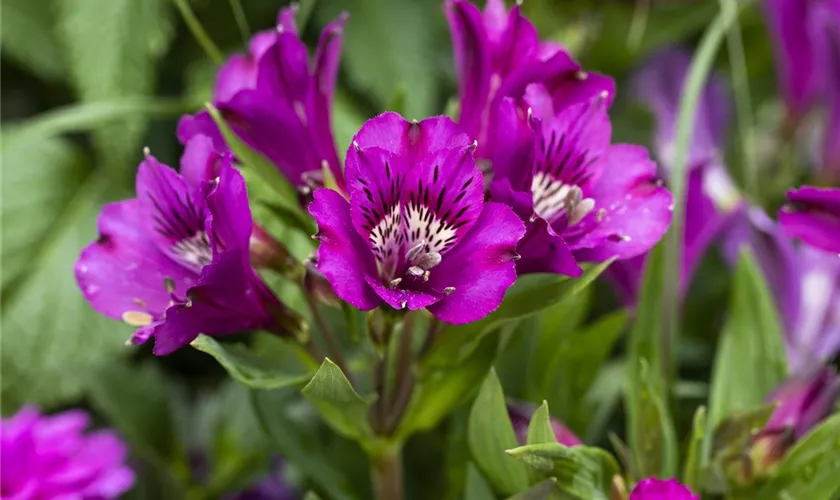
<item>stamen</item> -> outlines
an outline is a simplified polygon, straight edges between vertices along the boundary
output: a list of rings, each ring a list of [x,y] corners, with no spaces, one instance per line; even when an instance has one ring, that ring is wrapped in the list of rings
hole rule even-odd
[[[389,282],[389,284],[392,289],[395,288],[401,283],[402,279],[403,278],[395,278]]]
[[[574,225],[582,220],[594,209],[595,201],[591,198],[585,198],[576,204],[569,213],[569,225]]]
[[[142,151],[143,151],[144,156],[147,157],[151,155],[149,147],[144,147]]]
[[[446,295],[450,295],[456,291],[456,288],[454,287],[448,287],[444,288],[444,294]]]
[[[438,265],[442,261],[442,257],[440,253],[436,252],[429,252],[419,257],[416,262],[416,265],[424,270],[428,270]]]
[[[580,81],[585,81],[588,77],[588,73],[582,70],[575,73],[575,77]]]
[[[143,326],[147,326],[153,322],[154,318],[149,314],[145,312],[139,311],[127,311],[122,314],[122,320],[126,323],[132,326],[139,327]]]
[[[176,286],[173,278],[169,277],[165,277],[163,281],[164,287],[164,289],[167,293],[171,294],[175,292]]]

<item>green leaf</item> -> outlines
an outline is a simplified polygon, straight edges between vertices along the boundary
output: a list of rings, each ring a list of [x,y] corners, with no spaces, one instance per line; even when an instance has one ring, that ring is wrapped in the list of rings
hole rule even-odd
[[[824,421],[790,449],[776,473],[755,498],[774,500],[805,499],[812,500],[835,500],[840,489],[838,478],[840,471],[840,461],[837,456],[840,452],[840,414],[835,414]]]
[[[327,358],[308,384],[303,388],[302,393],[319,412],[324,419],[334,430],[343,435],[364,443],[372,439],[373,434],[367,419],[370,404],[361,397],[354,389],[339,367]]]
[[[708,464],[709,457],[706,408],[703,406],[699,406],[694,414],[692,430],[685,466],[685,470],[683,478],[683,483],[694,491],[699,491],[702,483],[704,470]]]
[[[312,221],[302,210],[298,201],[298,195],[295,188],[280,172],[277,167],[261,154],[253,150],[233,132],[224,120],[218,110],[210,103],[205,106],[219,128],[228,146],[242,164],[244,170],[251,170],[269,187],[274,191],[273,201],[275,206],[287,217],[287,221],[309,235],[313,234],[314,227]]]
[[[628,415],[627,422],[628,443],[638,463],[638,468],[642,477],[656,476],[673,477],[677,474],[677,446],[674,427],[666,400],[669,389],[667,381],[670,369],[661,351],[661,338],[664,334],[661,301],[663,287],[664,247],[659,243],[647,257],[644,277],[636,312],[636,320],[631,332],[629,342],[628,378],[630,383],[626,385],[625,400]]]
[[[53,81],[58,81],[63,77],[65,63],[53,30],[55,18],[51,0],[4,0],[3,5],[3,14],[0,20],[0,41],[4,55],[42,78]]]
[[[469,464],[467,474],[466,487],[464,493],[464,500],[487,500],[495,497],[491,487],[473,464]]]
[[[510,497],[506,500],[562,500],[561,493],[557,487],[556,480],[552,478],[538,483],[530,488],[524,491]]]
[[[509,418],[502,388],[494,370],[491,369],[480,389],[470,413],[468,427],[468,442],[474,461],[492,484],[496,490],[509,495],[528,487],[528,477],[524,468],[504,452],[518,445],[512,425]]]
[[[204,335],[200,335],[189,345],[215,358],[235,380],[253,389],[274,389],[301,384],[309,380],[312,374],[304,372],[291,372],[285,367],[259,356],[242,344],[221,344],[212,337]]]
[[[508,450],[508,454],[520,460],[530,467],[548,477],[555,478],[557,487],[562,491],[587,500],[606,500],[610,498],[613,478],[620,470],[613,456],[599,448],[584,446],[567,447],[560,444],[546,444],[528,445]]]
[[[768,286],[754,257],[747,249],[742,249],[735,271],[729,315],[722,331],[714,364],[710,395],[710,423],[715,426],[734,411],[745,410],[759,406],[776,386],[783,381],[787,374],[781,323],[778,312]]]
[[[89,373],[118,354],[129,351],[124,345],[130,331],[125,325],[96,314],[82,297],[75,279],[73,267],[81,249],[96,238],[96,219],[103,190],[103,178],[94,173],[81,154],[68,141],[20,132],[3,134],[0,157],[3,167],[2,200],[0,207],[2,218],[2,341],[2,395],[5,411],[11,411],[26,401],[48,408],[79,396]]]
[[[754,434],[764,427],[776,409],[776,404],[767,404],[747,410],[739,410],[725,417],[715,428],[710,441],[711,446],[710,453],[712,457],[730,451],[737,454],[741,452]]]
[[[553,356],[545,377],[547,399],[559,418],[577,432],[583,432],[591,419],[591,406],[584,401],[585,397],[590,390],[601,368],[627,324],[627,311],[619,310],[603,316],[594,323],[584,328],[579,328],[556,338],[553,350]]]
[[[485,378],[495,359],[500,336],[491,334],[485,337],[474,351],[459,365],[421,373],[407,410],[396,433],[397,439],[404,439],[414,433],[433,429],[458,406],[464,404]]]
[[[514,286],[509,289],[500,307],[482,320],[470,324],[448,327],[421,362],[421,371],[435,367],[458,364],[476,347],[482,335],[486,334],[494,328],[513,321],[517,321],[542,311],[559,303],[567,297],[573,296],[586,288],[612,263],[612,259],[586,269],[581,277],[577,279],[552,275],[532,275],[521,277]]]
[[[556,437],[551,424],[548,403],[544,400],[540,407],[533,414],[529,423],[526,443],[529,445],[534,444],[553,443],[557,442]]]
[[[167,51],[174,34],[172,8],[170,0],[110,0],[104,3],[98,0],[56,0],[59,39],[66,53],[71,80],[81,100],[88,102],[153,94],[159,60]],[[102,157],[100,161],[113,168],[120,169],[140,153],[140,142],[145,129],[145,121],[139,118],[118,124],[112,124],[95,134],[94,143]]]

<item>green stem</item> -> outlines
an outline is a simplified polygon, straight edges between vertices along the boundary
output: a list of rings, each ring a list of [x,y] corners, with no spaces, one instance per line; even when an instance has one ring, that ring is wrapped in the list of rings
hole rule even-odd
[[[418,313],[409,310],[404,317],[399,343],[395,367],[396,371],[391,401],[391,405],[387,421],[386,429],[389,434],[395,431],[408,404],[414,384],[412,369],[411,349],[413,342],[413,334],[415,317]]]
[[[301,284],[301,290],[314,319],[327,345],[327,349],[331,357],[339,367],[348,379],[352,382],[351,375],[346,363],[341,346],[322,314],[313,296]]]
[[[187,0],[173,0],[180,12],[185,23],[195,39],[209,57],[217,64],[221,65],[224,61],[224,55],[205,30],[198,19],[195,15]]]
[[[248,46],[251,34],[249,25],[240,0],[229,0],[230,5],[237,25],[243,40],[244,46]]]
[[[372,479],[375,497],[378,500],[402,500],[404,496],[403,493],[403,478],[401,450],[397,445],[386,449],[382,453],[372,457]]]

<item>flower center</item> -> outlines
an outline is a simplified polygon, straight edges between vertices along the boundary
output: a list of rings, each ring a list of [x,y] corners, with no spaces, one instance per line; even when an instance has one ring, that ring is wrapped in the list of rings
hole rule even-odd
[[[581,188],[576,185],[566,184],[546,173],[538,172],[533,176],[532,189],[535,213],[548,221],[554,221],[565,214],[569,226],[575,225],[588,215],[594,209],[595,201],[591,198],[584,198]]]
[[[174,252],[182,262],[191,267],[200,269],[212,262],[212,248],[205,232],[199,231],[193,235],[177,242],[173,247]]]

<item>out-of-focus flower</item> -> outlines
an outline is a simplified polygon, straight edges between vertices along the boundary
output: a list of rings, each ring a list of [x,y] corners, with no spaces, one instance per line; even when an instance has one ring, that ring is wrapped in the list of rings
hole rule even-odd
[[[750,467],[751,474],[761,475],[770,474],[789,448],[830,414],[840,393],[840,379],[831,367],[821,367],[795,376],[786,381],[768,397],[768,401],[778,405],[766,425],[752,440],[749,453]]]
[[[445,7],[452,37],[459,84],[459,122],[469,136],[479,141],[476,157],[486,159],[492,158],[493,141],[488,139],[499,102],[506,97],[521,98],[530,83],[541,83],[547,88],[549,99],[554,99],[558,109],[572,102],[594,96],[606,91],[610,100],[614,94],[614,81],[602,75],[585,73],[563,48],[556,43],[540,42],[536,29],[522,13],[518,4],[507,11],[502,0],[488,0],[483,12],[467,0],[446,0]]]
[[[791,372],[796,373],[836,355],[840,345],[840,259],[836,255],[804,245],[797,247],[761,209],[751,208],[736,217],[724,240],[723,249],[724,255],[730,263],[736,263],[739,249],[746,244],[754,253],[772,292],[783,323],[788,363]]]
[[[720,160],[729,118],[730,103],[725,86],[720,76],[715,74],[711,76],[704,89],[698,106],[687,156],[687,182],[685,202],[684,243],[679,289],[680,295],[684,295],[691,281],[693,274],[709,247],[726,226],[730,215],[740,203],[740,197]],[[653,111],[656,129],[654,141],[656,155],[662,167],[662,173],[667,180],[673,167],[674,160],[678,111],[685,79],[687,75],[691,57],[688,52],[677,48],[667,48],[653,56],[640,70],[634,80],[634,95]],[[623,302],[628,305],[635,304],[646,256],[615,262],[606,272]]]
[[[809,186],[803,186],[797,189],[789,190],[787,194],[788,202],[779,212],[779,221],[784,232],[787,236],[800,239],[810,245],[828,252],[840,254],[840,188],[820,188]]]
[[[322,185],[323,164],[327,164],[340,187],[344,185],[342,170],[337,153],[330,123],[331,108],[339,63],[345,14],[322,31],[314,59],[310,64],[306,47],[300,39],[295,26],[296,7],[288,7],[279,12],[276,29],[257,33],[251,40],[248,54],[235,54],[220,68],[214,91],[214,102],[234,131],[251,147],[271,160],[288,180],[296,186],[310,188]],[[193,116],[186,116],[181,119],[178,130],[179,137],[184,144],[195,134],[208,135],[214,139],[214,145],[221,151],[227,150],[220,133],[207,112],[203,111]]]
[[[223,500],[297,500],[299,496],[293,487],[287,484],[283,476],[284,462],[278,458],[272,461],[272,466],[270,472],[251,486],[242,491],[228,494],[223,497]]]
[[[509,208],[499,203],[485,203],[482,177],[473,157],[474,143],[456,124],[446,117],[429,118],[420,122],[408,122],[396,113],[385,113],[368,121],[356,135],[348,151],[346,164],[349,201],[338,192],[325,188],[316,191],[310,209],[319,227],[318,268],[328,279],[339,297],[359,309],[369,310],[385,303],[397,309],[427,309],[441,320],[450,323],[468,323],[482,318],[498,307],[506,290],[515,282],[515,249],[524,232],[523,224]]]
[[[635,485],[630,495],[630,500],[700,500],[700,496],[692,492],[688,487],[683,485],[674,479],[662,480],[654,478],[649,478],[641,481]]]
[[[520,445],[526,445],[529,423],[536,409],[534,405],[523,403],[514,403],[508,405],[508,412],[515,434]],[[558,443],[567,446],[574,446],[583,444],[581,440],[558,419],[551,417],[550,422]]]
[[[131,488],[134,482],[134,473],[125,464],[127,449],[123,442],[112,430],[100,430],[84,433],[90,422],[88,415],[81,411],[73,410],[49,416],[43,416],[33,407],[27,406],[11,417],[0,422],[0,454],[4,463],[0,472],[0,490],[4,499],[46,499],[69,498],[84,500],[106,500],[115,499]]]
[[[828,179],[840,182],[840,2],[833,0],[813,1],[811,16],[809,20],[815,40],[815,69],[821,70],[822,84],[822,101],[826,106],[821,137],[821,156],[818,170]]]
[[[257,275],[249,262],[249,242],[252,230],[252,221],[243,177],[232,165],[230,154],[216,154],[209,138],[200,135],[190,141],[182,159],[182,176],[147,153],[137,172],[137,198],[105,205],[98,221],[100,237],[83,250],[75,267],[76,278],[85,297],[98,312],[137,327],[131,342],[141,343],[155,337],[154,353],[160,355],[169,354],[192,341],[198,334],[223,335],[251,329],[267,329],[281,334],[298,326],[298,318],[279,301]],[[208,167],[219,176],[206,181]]]
[[[656,167],[643,147],[610,143],[611,127],[606,111],[606,96],[600,95],[556,110],[545,88],[539,85],[530,85],[525,98],[527,113],[510,98],[502,100],[492,137],[494,179],[490,189],[492,199],[508,204],[528,223],[526,235],[517,250],[523,258],[516,264],[518,272],[549,272],[578,276],[581,271],[578,261],[598,262],[616,256],[620,259],[629,259],[646,252],[662,237],[670,222],[673,208],[671,195],[656,176]]]

